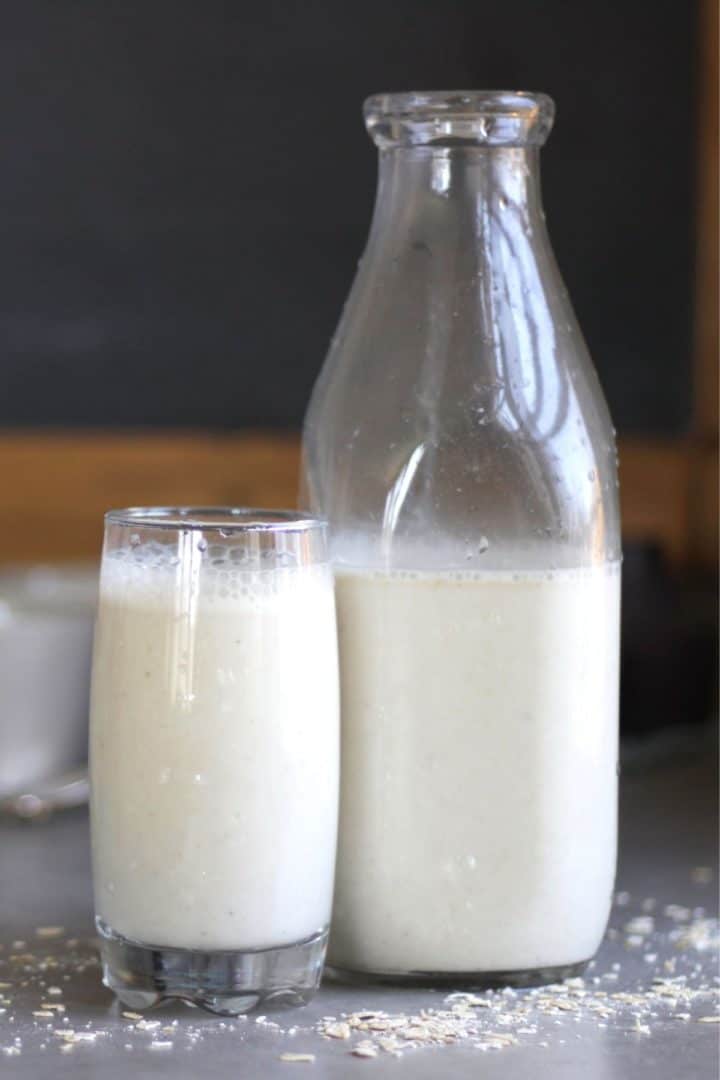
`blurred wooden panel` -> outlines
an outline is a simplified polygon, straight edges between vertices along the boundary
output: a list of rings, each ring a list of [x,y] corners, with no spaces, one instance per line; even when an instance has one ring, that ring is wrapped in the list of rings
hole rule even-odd
[[[689,561],[694,565],[717,568],[718,546],[718,439],[719,265],[718,164],[720,153],[718,125],[718,0],[702,0],[700,7],[700,84],[699,88],[695,308],[695,347],[693,449],[690,482]]]
[[[295,506],[299,456],[298,441],[294,436],[252,434],[234,435],[173,432],[164,434],[5,432],[0,435],[0,562],[16,561],[85,559],[99,556],[102,537],[102,515],[110,507],[165,504]]]
[[[716,443],[710,439],[693,444],[690,461],[689,489],[690,511],[687,561],[692,566],[717,571],[718,565],[718,456]]]
[[[673,564],[682,566],[687,560],[689,548],[689,525],[690,521],[689,484],[691,457],[689,444],[683,441],[674,441],[621,439],[619,443],[623,539],[656,543]]]
[[[237,434],[175,433],[170,434],[6,432],[0,435],[0,562],[35,560],[67,560],[97,557],[100,551],[103,513],[110,507],[162,504],[295,506],[299,465],[299,441],[296,436],[260,433]],[[621,487],[625,538],[657,542],[675,564],[685,563],[690,549],[690,478],[700,476],[690,443],[621,441]]]
[[[695,347],[694,430],[697,437],[718,442],[718,376],[719,324],[718,314],[719,262],[718,165],[720,153],[718,126],[718,0],[701,0],[699,50],[700,57],[698,118],[695,313]]]

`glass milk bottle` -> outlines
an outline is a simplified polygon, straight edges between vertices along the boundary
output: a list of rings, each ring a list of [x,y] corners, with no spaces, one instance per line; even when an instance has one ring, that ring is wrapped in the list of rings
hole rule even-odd
[[[345,977],[396,981],[526,985],[576,974],[595,953],[605,929],[614,881],[616,842],[620,540],[615,449],[609,413],[550,246],[540,196],[539,151],[551,128],[554,103],[543,94],[469,91],[378,95],[365,102],[365,123],[380,152],[378,193],[368,244],[307,414],[304,437],[305,498],[329,520],[338,602],[343,727],[340,844],[330,948],[330,964]]]

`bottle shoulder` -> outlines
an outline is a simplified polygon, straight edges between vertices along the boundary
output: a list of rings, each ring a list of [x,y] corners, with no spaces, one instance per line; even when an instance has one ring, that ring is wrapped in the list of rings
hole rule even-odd
[[[479,537],[505,547],[549,542],[577,553],[567,557],[580,566],[600,546],[606,558],[618,558],[620,546],[616,454],[613,431],[598,382],[582,357],[557,369],[554,380],[509,380],[468,372],[464,378],[406,379],[375,365],[361,378],[337,354],[318,383],[306,421],[304,442],[307,483],[315,509],[325,514],[338,531],[382,534],[401,547],[431,535],[443,536],[453,549],[464,550]]]

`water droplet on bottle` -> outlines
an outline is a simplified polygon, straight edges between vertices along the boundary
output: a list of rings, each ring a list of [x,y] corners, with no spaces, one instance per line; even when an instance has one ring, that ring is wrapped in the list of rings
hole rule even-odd
[[[141,538],[138,533],[133,533],[130,537],[130,543],[131,547],[138,547],[141,543]]]
[[[205,552],[208,547],[208,542],[203,538],[199,538],[197,545],[197,549],[201,552]]]
[[[499,200],[499,206],[501,210],[506,210],[508,205],[508,201],[504,196],[500,196],[498,202]]]
[[[488,549],[490,545],[487,537],[483,535],[479,539],[477,548],[478,554],[484,554]]]
[[[596,477],[595,469],[591,469],[588,473],[588,479],[591,483],[595,481]]]

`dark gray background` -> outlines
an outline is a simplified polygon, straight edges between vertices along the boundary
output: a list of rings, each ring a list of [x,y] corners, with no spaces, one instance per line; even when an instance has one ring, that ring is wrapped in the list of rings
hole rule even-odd
[[[544,157],[544,184],[550,232],[621,432],[677,432],[688,423],[690,392],[695,3],[672,0],[392,0],[225,3],[214,0],[50,0],[9,0],[0,10],[0,424],[298,426],[365,239],[374,194],[375,154],[360,121],[361,100],[372,91],[415,88],[494,87],[542,89],[556,97],[559,118]]]

